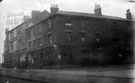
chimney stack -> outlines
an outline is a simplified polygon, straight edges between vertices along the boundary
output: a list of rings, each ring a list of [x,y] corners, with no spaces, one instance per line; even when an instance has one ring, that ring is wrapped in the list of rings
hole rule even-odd
[[[130,9],[127,9],[126,14],[126,19],[132,20],[130,19],[132,19],[132,15],[131,14]]]
[[[53,14],[59,11],[58,5],[56,4],[52,4],[50,10],[51,14]]]
[[[95,8],[94,11],[95,15],[102,15],[102,13],[101,9],[100,4],[96,5],[98,4],[95,4]]]
[[[32,10],[31,14],[32,18],[34,18],[41,13],[40,11]]]
[[[5,33],[7,36],[9,32],[9,28],[6,28]]]

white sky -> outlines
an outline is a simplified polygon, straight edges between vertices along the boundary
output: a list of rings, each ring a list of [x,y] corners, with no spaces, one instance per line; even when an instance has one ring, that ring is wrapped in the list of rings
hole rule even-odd
[[[69,11],[84,12],[89,13],[93,13],[94,9],[95,3],[99,3],[102,9],[102,14],[107,15],[116,16],[125,18],[126,10],[129,9],[130,9],[133,14],[135,13],[135,3],[127,2],[130,0],[2,0],[4,1],[0,3],[0,62],[2,62],[3,45],[3,42],[5,38],[5,32],[6,24],[5,26],[6,20],[7,11],[9,13],[18,13],[22,11],[23,11],[25,15],[30,15],[32,9],[33,10],[41,10],[39,11],[48,10],[48,12],[51,5],[49,4],[58,4],[60,10]]]

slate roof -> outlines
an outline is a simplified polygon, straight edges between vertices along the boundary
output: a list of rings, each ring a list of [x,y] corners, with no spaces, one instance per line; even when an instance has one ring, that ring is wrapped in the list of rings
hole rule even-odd
[[[107,19],[120,20],[128,20],[125,18],[117,17],[113,16],[101,15],[97,15],[89,13],[85,13],[75,12],[64,11],[60,11],[55,14],[66,15],[75,16],[88,17],[98,18]]]

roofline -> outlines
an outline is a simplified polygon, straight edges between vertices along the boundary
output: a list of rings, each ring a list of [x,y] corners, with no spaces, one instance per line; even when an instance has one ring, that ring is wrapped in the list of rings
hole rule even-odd
[[[8,31],[10,32],[22,25],[26,23],[27,22],[31,21],[33,18],[29,18],[29,19],[18,25],[12,29]],[[44,11],[40,12],[40,14],[44,12],[45,11],[46,11],[49,15],[49,12],[47,10],[44,10]]]
[[[120,21],[124,21],[135,22],[135,21],[123,18],[124,19],[118,19],[108,18],[107,19],[107,15],[101,15],[101,16],[95,15],[95,17],[90,16],[86,16],[76,15],[71,15],[59,13],[62,11],[55,13],[54,14],[50,14],[48,17],[36,24],[35,24],[32,26],[28,28],[26,28],[26,30],[41,23],[55,16],[61,15],[72,16],[78,17],[82,17],[95,18],[104,19],[103,18],[102,16],[106,16],[106,18],[104,18],[105,19],[115,20]],[[11,31],[17,28],[27,22],[33,19],[31,18],[21,24],[17,26],[11,30],[9,31]],[[81,13],[84,14],[92,14],[90,13]],[[78,12],[72,12],[75,13],[80,13]],[[70,11],[66,11],[64,12],[68,12]],[[113,17],[115,17],[114,15]],[[118,18],[120,18],[119,16]],[[94,15],[94,14],[93,13],[93,15]]]
[[[31,20],[32,19],[28,19],[28,20],[18,25],[12,29],[8,31],[10,32],[16,29],[20,26],[26,23],[26,22]]]
[[[114,18],[112,17],[116,17],[118,16],[113,16],[111,17],[113,18],[108,18],[108,15],[97,15],[90,13],[86,13],[78,12],[74,12],[70,11],[72,12],[68,11],[60,11],[54,14],[57,15],[62,15],[73,16],[77,17],[75,16],[80,17],[85,17],[92,18],[96,18],[103,19],[101,18],[114,20],[127,21],[131,21],[135,22],[133,20],[125,19],[127,18],[118,17],[120,19],[116,19]],[[69,13],[67,12],[74,13],[78,13],[85,14],[89,14],[94,16],[96,17],[89,16],[85,16],[77,15],[73,15],[63,14],[59,12],[65,12]],[[104,17],[103,18],[103,16],[104,16]]]

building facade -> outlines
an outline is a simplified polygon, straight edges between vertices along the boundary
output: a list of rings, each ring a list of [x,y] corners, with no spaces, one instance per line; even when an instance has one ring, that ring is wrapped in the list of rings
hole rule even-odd
[[[133,37],[134,31],[132,26],[134,22],[129,19],[127,19],[116,17],[102,15],[100,7],[96,8],[94,12],[98,12],[94,14],[84,13],[71,12],[63,11],[59,11],[58,7],[57,5],[50,7],[51,11],[51,14],[45,13],[41,13],[38,15],[32,14],[36,16],[36,17],[29,20],[25,23],[19,25],[17,29],[13,29],[12,31],[15,30],[13,37],[10,37],[14,39],[12,40],[8,39],[13,42],[13,40],[17,43],[13,43],[14,47],[13,53],[16,53],[10,57],[11,62],[12,60],[16,61],[13,63],[17,64],[18,63],[17,67],[22,68],[22,67],[29,68],[55,68],[76,67],[92,66],[101,65],[127,64],[132,63],[133,63]],[[9,56],[11,56],[11,53],[9,53]],[[17,58],[17,61],[13,60]],[[33,21],[32,22],[33,19],[37,19]],[[10,45],[9,47],[9,52],[10,50]],[[16,65],[12,66],[15,67]],[[4,56],[7,57],[7,55]],[[97,14],[100,13],[99,15]],[[17,57],[14,56],[16,55]]]
[[[133,42],[133,29],[132,24],[134,23],[125,19],[121,18],[106,16],[96,16],[92,14],[88,14],[84,13],[84,14],[80,13],[70,12],[61,11],[54,14],[52,15],[43,21],[36,25],[28,29],[26,33],[30,34],[31,36],[26,40],[28,53],[31,59],[32,59],[30,63],[39,68],[50,66],[61,65],[62,67],[69,66],[78,66],[99,65],[103,65],[122,64],[127,63],[127,59],[129,61],[134,61],[132,60],[133,56],[133,46],[132,48]],[[41,35],[37,36],[33,33],[38,33],[38,31],[42,34]]]
[[[25,30],[30,27],[38,23],[48,16],[49,14],[46,10],[45,11],[36,13],[34,10],[32,13],[32,18],[30,18],[27,16],[24,17],[24,22],[21,24],[17,26],[11,30],[8,30],[7,28],[6,33],[6,38],[4,42],[5,45],[4,50],[5,48],[4,55],[4,62],[9,64],[7,64],[8,67],[13,66],[15,67],[20,66],[25,66],[24,61],[27,61],[25,60],[26,54],[26,50],[27,46],[26,41],[26,32]],[[21,63],[23,65],[18,65]],[[40,18],[38,17],[41,16]]]

